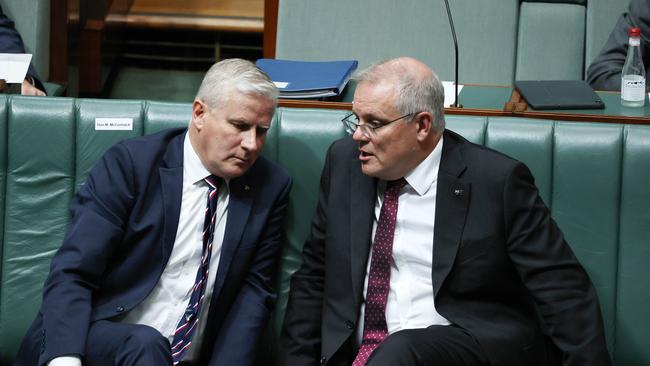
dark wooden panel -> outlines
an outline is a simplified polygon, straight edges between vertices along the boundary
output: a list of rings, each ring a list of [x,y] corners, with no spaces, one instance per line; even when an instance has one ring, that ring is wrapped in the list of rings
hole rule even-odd
[[[50,27],[50,54],[49,77],[49,81],[63,84],[67,84],[68,79],[68,75],[67,71],[68,67],[68,0],[51,0]]]
[[[279,0],[264,0],[264,37],[263,56],[266,58],[275,58],[276,44],[277,28],[278,12]]]

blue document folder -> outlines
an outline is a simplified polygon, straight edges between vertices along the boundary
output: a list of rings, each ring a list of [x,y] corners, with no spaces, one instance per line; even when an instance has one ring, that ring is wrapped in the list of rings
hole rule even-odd
[[[272,59],[260,59],[255,63],[258,67],[269,75],[280,91],[281,98],[317,98],[330,97],[338,95],[342,92],[358,64],[357,60],[335,61],[299,61]]]

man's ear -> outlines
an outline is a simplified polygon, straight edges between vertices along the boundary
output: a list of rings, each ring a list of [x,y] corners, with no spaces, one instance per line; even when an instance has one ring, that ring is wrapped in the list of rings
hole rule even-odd
[[[207,112],[205,103],[197,99],[195,99],[192,106],[192,124],[199,132],[203,128],[204,122],[204,117]]]
[[[428,112],[424,111],[419,113],[415,115],[414,123],[416,123],[418,128],[417,137],[419,141],[425,140],[429,135],[432,130],[433,116]]]

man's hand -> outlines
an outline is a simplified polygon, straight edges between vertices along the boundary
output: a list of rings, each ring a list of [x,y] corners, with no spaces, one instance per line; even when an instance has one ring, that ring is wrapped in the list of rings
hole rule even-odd
[[[27,79],[27,78],[23,80],[21,88],[21,94],[24,95],[40,96],[44,96],[46,95],[44,92],[37,88]]]

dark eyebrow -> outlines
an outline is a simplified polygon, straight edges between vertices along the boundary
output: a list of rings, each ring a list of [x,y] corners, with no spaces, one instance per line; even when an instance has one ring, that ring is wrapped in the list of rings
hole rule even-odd
[[[380,124],[383,122],[381,118],[377,118],[374,114],[371,113],[367,116],[370,118],[363,118],[367,120],[367,123],[374,124]],[[352,114],[357,117],[356,118],[360,120],[361,119],[357,113],[353,111]]]

